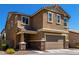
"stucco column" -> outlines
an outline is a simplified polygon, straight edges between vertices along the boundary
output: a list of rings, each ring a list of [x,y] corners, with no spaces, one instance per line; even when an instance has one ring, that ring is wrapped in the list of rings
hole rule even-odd
[[[24,33],[21,33],[21,42],[25,41],[24,40]]]
[[[24,34],[22,32],[21,35],[19,46],[20,51],[21,50],[25,50],[26,48],[26,42],[24,42]]]
[[[69,43],[68,34],[66,34],[65,37],[65,49],[69,48]]]
[[[44,36],[41,40],[41,51],[45,51],[45,42],[46,40]]]
[[[41,41],[41,51],[45,51],[45,41]]]

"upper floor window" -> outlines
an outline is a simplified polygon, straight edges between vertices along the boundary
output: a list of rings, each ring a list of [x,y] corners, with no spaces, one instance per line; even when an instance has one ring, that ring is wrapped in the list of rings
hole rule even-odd
[[[48,13],[48,22],[52,22],[51,23],[53,22],[53,18],[52,20],[53,13],[49,12]]]
[[[57,24],[61,24],[61,15],[57,14],[56,16]]]
[[[11,23],[11,28],[13,28],[13,24],[14,25],[12,20]]]
[[[24,24],[29,25],[29,17],[23,16],[22,17],[22,21]]]
[[[67,28],[68,24],[67,26],[68,23],[68,20],[65,16],[64,18],[64,28]]]

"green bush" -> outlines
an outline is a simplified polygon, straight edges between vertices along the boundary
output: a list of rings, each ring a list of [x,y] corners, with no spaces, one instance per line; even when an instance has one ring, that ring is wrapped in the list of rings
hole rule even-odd
[[[15,52],[15,50],[11,48],[8,48],[6,51],[7,54],[14,54]]]

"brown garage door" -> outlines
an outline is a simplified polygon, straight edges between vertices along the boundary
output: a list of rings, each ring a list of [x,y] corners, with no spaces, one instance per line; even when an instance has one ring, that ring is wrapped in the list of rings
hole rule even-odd
[[[64,48],[64,36],[51,35],[46,35],[46,49],[55,49]]]

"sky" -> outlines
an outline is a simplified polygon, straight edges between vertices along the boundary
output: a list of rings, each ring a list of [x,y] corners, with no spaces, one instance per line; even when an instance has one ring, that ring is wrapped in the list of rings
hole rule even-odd
[[[2,31],[5,26],[8,14],[8,12],[17,12],[31,15],[32,14],[34,13],[41,8],[43,8],[45,6],[50,6],[50,4],[0,4],[0,33]],[[79,4],[60,4],[60,5],[71,17],[69,20],[69,29],[71,30],[75,30],[79,31]]]

